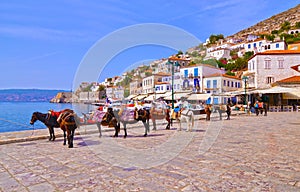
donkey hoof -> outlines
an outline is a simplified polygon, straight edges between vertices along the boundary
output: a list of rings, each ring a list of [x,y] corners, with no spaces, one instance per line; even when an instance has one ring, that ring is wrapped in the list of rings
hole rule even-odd
[[[146,135],[148,134],[144,134],[144,137],[148,136]]]

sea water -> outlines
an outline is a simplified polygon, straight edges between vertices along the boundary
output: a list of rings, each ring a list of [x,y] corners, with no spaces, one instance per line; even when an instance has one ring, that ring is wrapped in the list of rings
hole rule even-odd
[[[79,116],[83,113],[87,113],[95,109],[97,107],[89,104],[66,104],[60,103],[38,102],[0,102],[0,132],[7,132],[20,131],[36,129],[44,129],[47,127],[39,121],[35,122],[34,126],[30,125],[30,122],[33,112],[37,112],[46,113],[51,109],[55,111],[59,111],[67,108],[72,109],[77,112]]]

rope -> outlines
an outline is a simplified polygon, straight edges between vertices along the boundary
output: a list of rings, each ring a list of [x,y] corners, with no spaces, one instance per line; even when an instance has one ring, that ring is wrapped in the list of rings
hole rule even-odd
[[[28,128],[32,128],[32,132],[30,138],[33,134],[34,130],[34,124],[32,127],[25,124],[20,123],[5,119],[1,118],[0,117],[0,121],[8,122],[9,123],[24,127]]]

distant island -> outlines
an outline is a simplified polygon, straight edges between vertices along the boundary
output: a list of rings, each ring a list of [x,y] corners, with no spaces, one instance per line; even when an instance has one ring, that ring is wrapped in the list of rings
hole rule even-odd
[[[50,100],[54,98],[58,93],[63,92],[69,92],[71,91],[61,90],[53,90],[33,89],[0,89],[0,102],[50,102]]]

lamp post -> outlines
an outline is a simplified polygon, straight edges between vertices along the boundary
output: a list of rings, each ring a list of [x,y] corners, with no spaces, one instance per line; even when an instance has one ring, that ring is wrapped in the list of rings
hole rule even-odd
[[[156,90],[155,83],[153,89],[154,92],[153,97],[154,95],[153,101],[156,101]]]
[[[169,59],[167,63],[168,65],[172,65],[172,83],[171,87],[172,95],[172,109],[174,109],[174,64],[176,66],[180,66],[177,61],[173,62],[172,63]]]
[[[247,76],[243,76],[242,79],[244,82],[244,89],[245,93],[243,94],[245,94],[245,98],[244,105],[247,105],[247,96],[246,92],[247,86],[246,87],[248,78]]]

